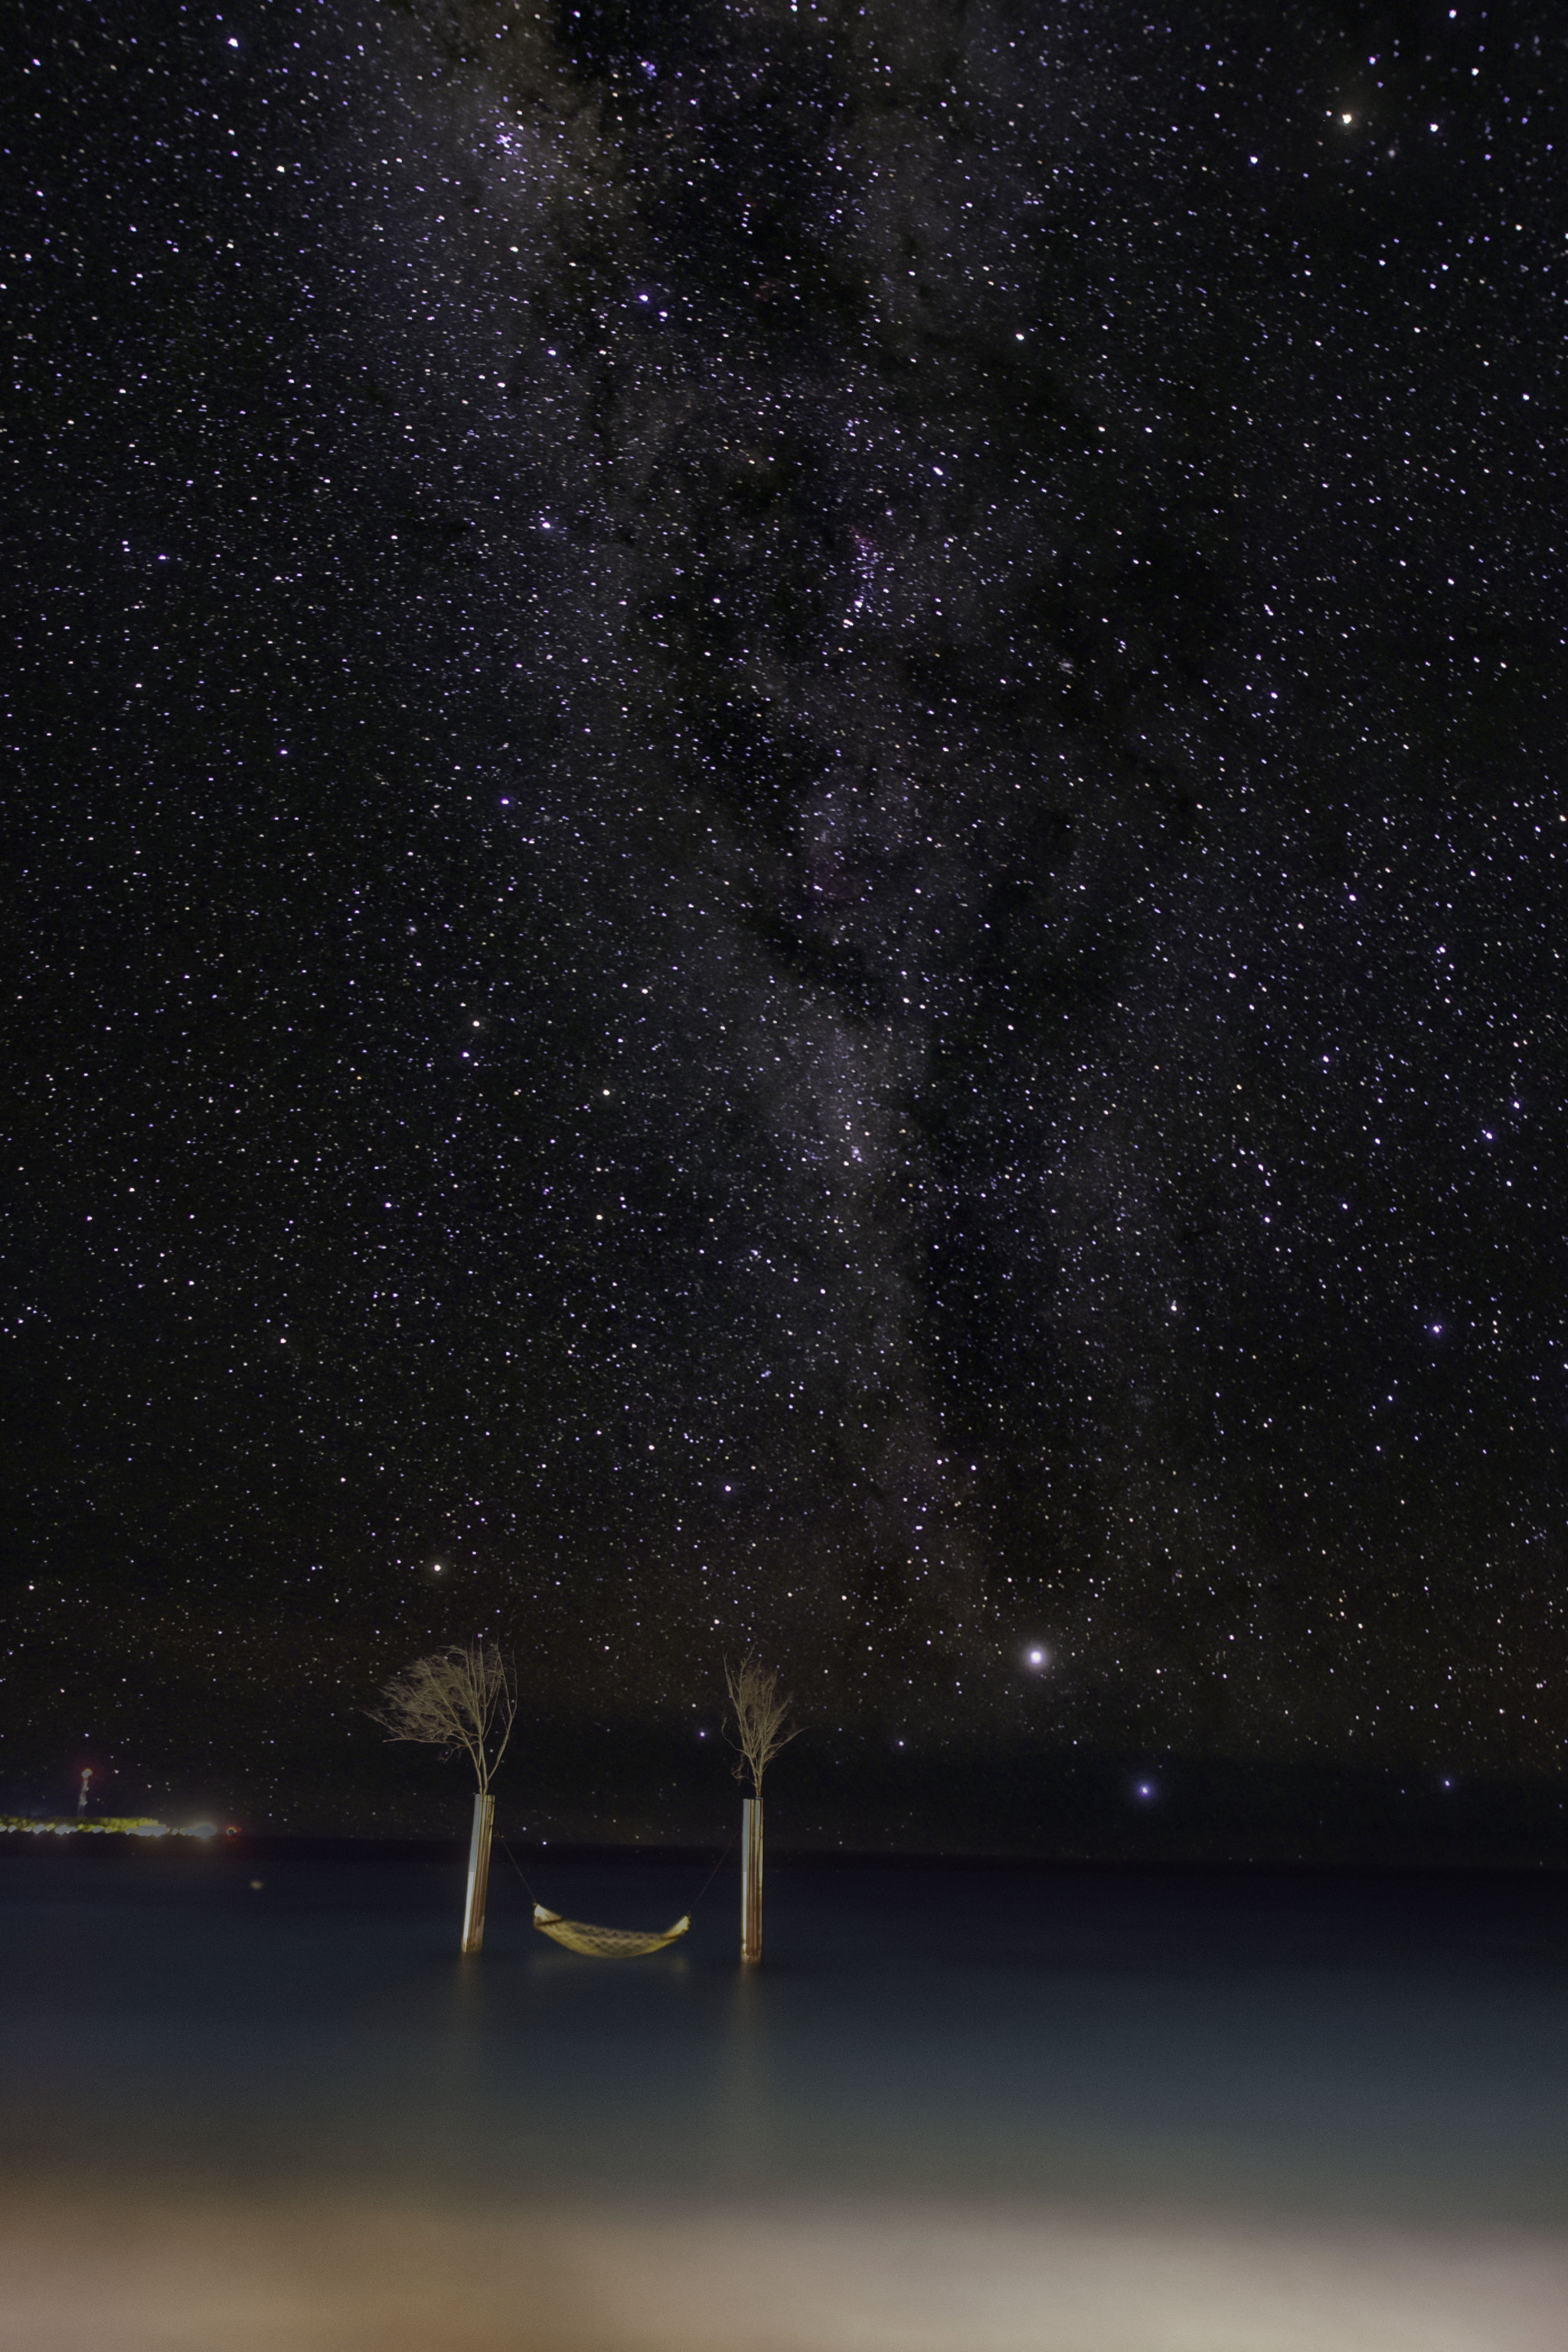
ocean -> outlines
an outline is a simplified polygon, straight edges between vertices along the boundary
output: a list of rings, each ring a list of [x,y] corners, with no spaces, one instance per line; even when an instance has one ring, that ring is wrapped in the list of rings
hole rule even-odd
[[[0,2345],[26,2352],[524,2347],[860,2352],[1273,2352],[1282,2347],[1568,2347],[1568,1882],[1557,1874],[1115,1870],[782,1859],[769,1864],[763,1966],[739,1969],[734,1866],[710,1886],[689,1937],[659,1955],[619,1963],[578,1958],[532,1929],[528,1894],[498,1848],[484,1953],[458,1957],[462,1864],[455,1855],[113,1845],[1,1853]],[[706,1864],[521,1854],[538,1896],[570,1917],[661,1928],[692,1905]]]

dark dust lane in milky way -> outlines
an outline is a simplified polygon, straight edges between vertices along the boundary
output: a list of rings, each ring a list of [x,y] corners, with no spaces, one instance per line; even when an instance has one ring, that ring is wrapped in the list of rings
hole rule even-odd
[[[11,1297],[30,1753],[83,1737],[151,1755],[179,1687],[190,1753],[239,1769],[216,1642],[247,1688],[245,1784],[293,1806],[320,1725],[427,1639],[502,1628],[533,1664],[539,1705],[653,1721],[711,1701],[719,1655],[755,1639],[835,1720],[931,1736],[1041,1727],[1082,1748],[1539,1766],[1562,1748],[1535,1685],[1561,1648],[1559,1481],[1568,1346],[1548,1272],[1561,1248],[1561,667],[1551,523],[1563,61],[1528,10],[1202,7],[1168,26],[1113,6],[480,5],[181,9],[31,9],[12,79],[22,337],[13,403],[26,589],[15,745],[28,781],[13,871],[24,1016]]]

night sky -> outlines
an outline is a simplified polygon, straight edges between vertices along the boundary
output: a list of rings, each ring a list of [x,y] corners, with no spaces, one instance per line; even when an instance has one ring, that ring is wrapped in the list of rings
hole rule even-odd
[[[14,691],[8,703],[7,1607],[0,1801],[58,1807],[89,1759],[117,1805],[202,1797],[272,1825],[416,1826],[463,1802],[459,1774],[385,1748],[357,1710],[416,1651],[481,1633],[516,1653],[528,1718],[513,1803],[603,1732],[623,1761],[564,1827],[621,1824],[656,1751],[672,1830],[731,1799],[714,1755],[722,1660],[751,1645],[784,1669],[823,1756],[1043,1755],[1094,1773],[1366,1769],[1424,1786],[1563,1772],[1567,827],[1562,530],[1568,43],[1552,7],[1201,1],[1165,18],[1123,0],[647,0],[21,6],[5,36]]]

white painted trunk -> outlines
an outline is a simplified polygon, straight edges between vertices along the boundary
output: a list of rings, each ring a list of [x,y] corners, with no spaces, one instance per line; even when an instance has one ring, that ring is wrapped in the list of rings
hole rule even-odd
[[[742,1800],[741,1958],[745,1963],[759,1963],[762,1956],[763,1812],[760,1798]]]
[[[468,1874],[462,1949],[465,1954],[479,1952],[482,1945],[494,1811],[494,1799],[487,1795],[475,1795]]]

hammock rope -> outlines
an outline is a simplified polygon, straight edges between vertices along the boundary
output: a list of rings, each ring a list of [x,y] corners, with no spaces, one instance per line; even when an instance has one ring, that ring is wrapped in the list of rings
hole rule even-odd
[[[503,1835],[499,1839],[532,1904],[534,1927],[564,1948],[595,1958],[626,1958],[642,1956],[663,1948],[688,1932],[691,1917],[735,1847],[732,1838],[707,1875],[689,1910],[667,1930],[645,1932],[616,1929],[568,1919],[542,1904]]]

